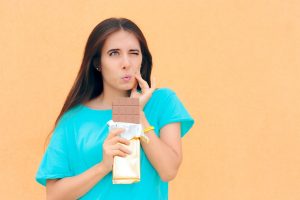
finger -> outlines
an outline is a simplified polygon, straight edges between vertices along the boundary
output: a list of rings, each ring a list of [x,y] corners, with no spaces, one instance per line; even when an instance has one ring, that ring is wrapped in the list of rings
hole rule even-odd
[[[132,152],[127,148],[129,147],[126,147],[122,144],[118,143],[116,144],[111,146],[112,150],[119,150],[127,154],[130,154]]]
[[[139,84],[141,81],[142,86],[141,84],[141,87],[144,86],[148,88],[149,88],[149,86],[147,82],[142,78],[144,77],[142,77],[140,72],[137,72],[135,75],[138,80]]]
[[[120,134],[126,130],[120,128],[116,128],[116,129],[111,130],[108,136],[107,135],[107,139],[110,139]]]
[[[120,143],[127,145],[131,144],[130,143],[129,140],[126,139],[121,137],[115,136],[117,137],[110,138],[110,141],[109,139],[108,144],[113,144],[111,145],[115,144]]]
[[[135,82],[134,88],[133,88],[135,92],[137,91],[138,83],[137,79]]]
[[[128,154],[125,153],[119,150],[112,150],[112,154],[113,156],[117,156],[124,157],[128,155]]]
[[[140,74],[136,74],[138,75],[135,75],[142,90],[142,92],[147,90],[148,88],[149,90],[149,86],[147,82],[142,78]]]

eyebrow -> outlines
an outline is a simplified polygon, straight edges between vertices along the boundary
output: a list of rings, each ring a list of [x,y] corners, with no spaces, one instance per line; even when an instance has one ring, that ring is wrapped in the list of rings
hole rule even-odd
[[[111,49],[106,52],[109,53],[113,51],[120,51],[120,49]],[[139,52],[139,50],[137,49],[131,49],[129,50],[130,52],[134,51],[135,52]]]

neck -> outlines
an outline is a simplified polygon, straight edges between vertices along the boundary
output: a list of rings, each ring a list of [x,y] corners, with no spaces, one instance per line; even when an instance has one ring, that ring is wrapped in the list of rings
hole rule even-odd
[[[98,97],[98,104],[106,108],[111,109],[112,109],[112,102],[113,102],[115,98],[122,97],[129,97],[130,91],[122,91],[111,88],[104,87],[103,90],[103,91]]]

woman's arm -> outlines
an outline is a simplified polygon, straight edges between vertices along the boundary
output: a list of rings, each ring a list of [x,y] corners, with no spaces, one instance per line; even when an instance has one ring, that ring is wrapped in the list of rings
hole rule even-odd
[[[77,199],[84,195],[86,193],[99,181],[108,173],[111,171],[101,163],[95,165],[83,173],[79,175],[71,177],[67,177],[62,179],[49,179],[47,180],[46,189],[46,193],[47,199],[52,200],[52,199],[59,200],[61,199],[66,200],[70,199],[71,200]]]
[[[176,175],[178,170],[181,163],[182,157],[181,142],[180,123],[171,123],[161,128],[160,133],[160,137],[159,139],[153,131],[146,132],[150,140],[149,144],[142,141],[141,143],[144,150],[147,156],[151,163],[157,171],[163,181],[169,181],[173,179]],[[142,77],[139,70],[135,76],[137,81],[131,92],[130,97],[135,98],[139,98],[140,102],[141,114],[141,125],[145,128],[150,126],[144,114],[143,109],[146,104],[152,95],[156,87],[156,83],[155,79],[151,77],[151,89],[148,84]],[[141,86],[142,94],[136,90],[138,85]]]
[[[147,156],[151,163],[157,171],[163,181],[169,181],[175,178],[176,175],[182,160],[181,138],[180,135],[180,123],[172,123],[163,127],[160,131],[160,138],[156,136],[153,130],[146,133],[150,140],[148,144],[142,141],[141,143],[144,150]],[[141,125],[145,128],[150,126],[148,120],[147,120],[143,111],[141,111]]]
[[[118,135],[124,131],[124,129],[113,129],[108,135],[104,142],[102,147],[103,151],[103,160],[99,163],[90,168],[81,174],[76,176],[57,179],[47,180],[46,191],[47,199],[51,199],[59,200],[61,199],[66,200],[70,199],[71,200],[79,198],[85,194],[97,183],[112,170],[113,160],[113,156],[119,156],[123,157],[131,153],[126,147],[121,144],[129,145],[130,143],[129,141],[123,138]]]

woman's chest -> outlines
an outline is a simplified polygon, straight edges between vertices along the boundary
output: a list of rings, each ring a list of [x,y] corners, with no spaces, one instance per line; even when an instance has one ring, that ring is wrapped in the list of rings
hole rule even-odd
[[[72,136],[71,141],[74,145],[70,145],[70,155],[71,165],[73,169],[75,174],[81,173],[82,172],[98,163],[102,160],[102,147],[105,140],[108,134],[108,125],[104,122],[88,121],[83,123],[79,124],[74,128]]]

